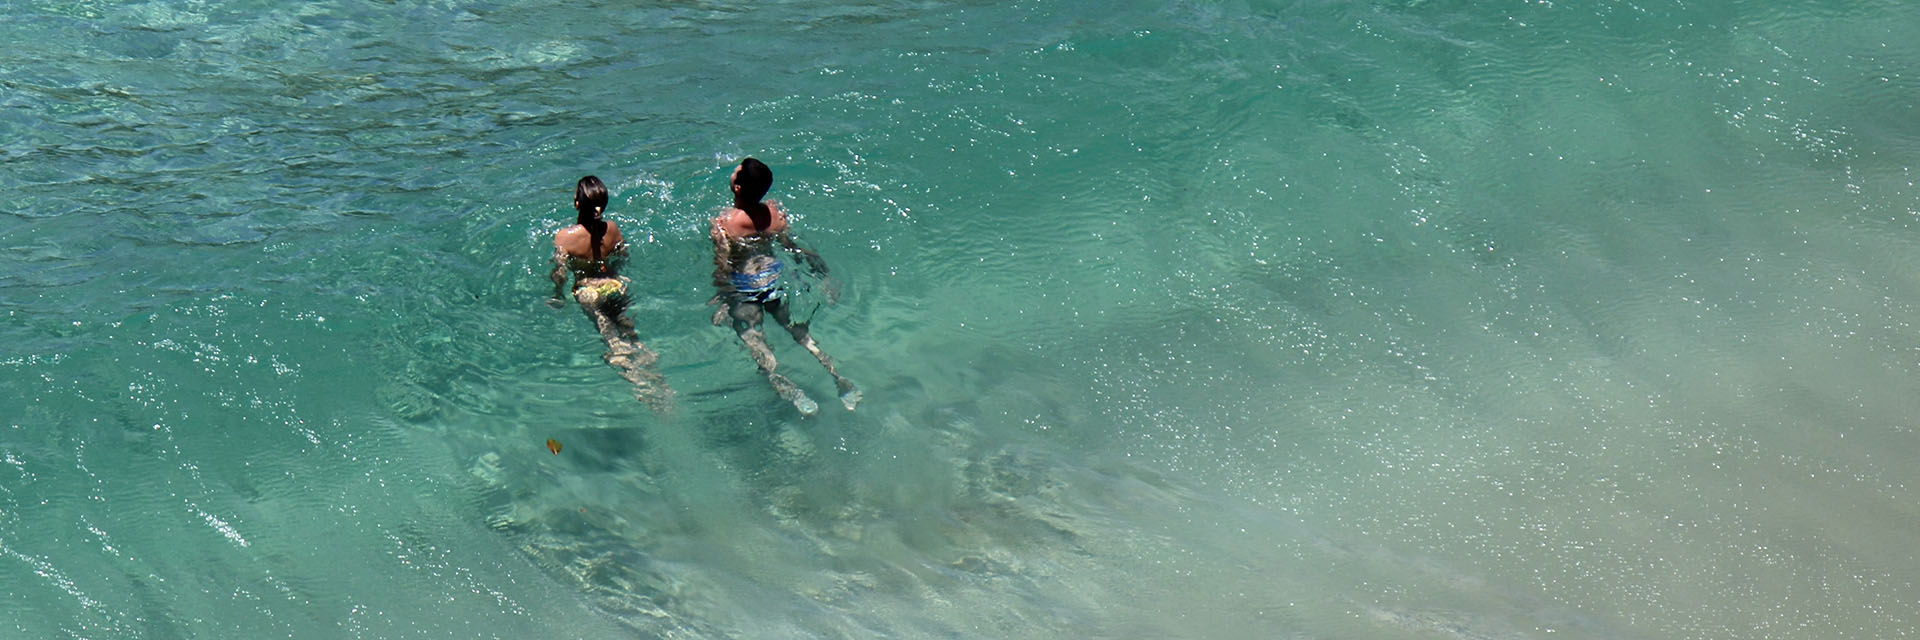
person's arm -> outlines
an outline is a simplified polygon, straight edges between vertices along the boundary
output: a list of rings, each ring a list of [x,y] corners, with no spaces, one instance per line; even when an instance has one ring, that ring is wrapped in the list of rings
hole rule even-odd
[[[784,231],[775,235],[781,245],[801,259],[812,273],[824,279],[828,276],[828,268],[824,260],[817,252],[804,247],[794,240],[790,233]]]
[[[553,300],[558,301],[563,300],[564,288],[567,279],[566,256],[564,252],[557,250],[552,258],[554,266],[550,273],[550,278],[554,284]]]
[[[828,268],[823,258],[816,252],[801,245],[793,238],[787,214],[783,206],[773,201],[767,202],[774,215],[774,223],[771,227],[775,237],[782,247],[799,258],[812,273],[824,280],[828,275]]]
[[[723,294],[731,291],[730,265],[731,261],[731,243],[723,226],[722,218],[716,217],[710,225],[710,237],[713,247],[714,272],[712,276],[714,285]]]
[[[819,278],[818,286],[820,291],[825,297],[828,304],[837,304],[840,296],[839,283],[830,277],[826,262],[818,253],[799,244],[789,233],[781,232],[776,236],[784,247],[799,258],[814,275]]]

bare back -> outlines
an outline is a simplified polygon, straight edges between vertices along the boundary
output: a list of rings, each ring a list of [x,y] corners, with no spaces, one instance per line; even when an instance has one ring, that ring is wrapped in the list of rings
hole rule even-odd
[[[770,213],[770,221],[766,229],[757,229],[752,219],[744,210],[737,208],[730,208],[714,219],[716,229],[728,238],[745,238],[765,234],[780,234],[788,231],[788,221],[782,208],[774,201],[764,202]]]
[[[554,235],[554,244],[557,252],[571,258],[592,261],[593,257],[591,234],[584,226],[577,224],[557,231]],[[623,242],[623,237],[616,224],[608,220],[606,231],[602,236],[599,254],[603,259],[615,253]]]

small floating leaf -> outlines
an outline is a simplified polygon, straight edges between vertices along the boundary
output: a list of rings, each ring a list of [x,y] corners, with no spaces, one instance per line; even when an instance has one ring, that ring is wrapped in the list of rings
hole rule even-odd
[[[545,442],[547,447],[553,454],[557,455],[562,450],[562,444],[558,441],[554,439],[549,439]]]

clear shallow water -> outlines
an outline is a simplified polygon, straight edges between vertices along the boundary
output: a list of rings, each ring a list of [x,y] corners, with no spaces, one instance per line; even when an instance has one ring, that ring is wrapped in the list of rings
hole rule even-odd
[[[20,4],[0,26],[0,184],[9,195],[0,226],[0,422],[0,626],[8,637],[956,637],[1881,638],[1916,632],[1915,365],[1915,162],[1920,22],[1899,3],[1516,5],[1193,3],[1137,8],[915,3],[579,7],[554,3]],[[733,159],[751,153],[775,166],[776,192],[845,282],[842,304],[820,311],[815,334],[868,393],[859,411],[802,419],[779,405],[727,331],[707,325],[705,229]],[[636,241],[637,319],[682,401],[663,417],[629,400],[583,317],[543,306],[545,237],[568,218],[568,188],[584,172],[610,181],[616,218]],[[797,381],[823,399],[832,386],[798,348],[778,347]]]

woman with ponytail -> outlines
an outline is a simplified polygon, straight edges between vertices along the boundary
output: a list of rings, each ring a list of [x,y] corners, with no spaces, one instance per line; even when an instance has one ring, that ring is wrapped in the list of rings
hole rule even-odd
[[[551,305],[559,306],[569,270],[573,275],[572,297],[595,324],[608,349],[605,359],[635,385],[637,398],[658,410],[670,406],[671,393],[662,376],[652,369],[658,357],[637,339],[633,323],[625,314],[630,299],[628,291],[630,281],[616,272],[627,256],[627,247],[616,224],[603,218],[610,194],[601,179],[590,175],[578,180],[573,202],[577,212],[576,224],[554,232],[554,268],[550,275],[555,287]]]
[[[771,315],[802,347],[812,354],[835,380],[842,403],[849,410],[854,410],[862,395],[856,386],[837,372],[833,361],[810,336],[807,322],[794,322],[785,303],[788,279],[782,277],[787,266],[776,253],[777,247],[799,258],[818,277],[825,278],[828,269],[819,255],[798,245],[789,234],[788,218],[776,202],[762,200],[772,184],[771,170],[763,162],[750,157],[742,160],[729,179],[734,204],[711,222],[710,235],[714,248],[716,300],[726,304],[714,318],[715,325],[723,323],[728,316],[754,361],[781,397],[791,403],[804,415],[816,414],[819,406],[786,377],[776,371],[776,361],[760,327],[764,315]]]

